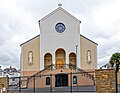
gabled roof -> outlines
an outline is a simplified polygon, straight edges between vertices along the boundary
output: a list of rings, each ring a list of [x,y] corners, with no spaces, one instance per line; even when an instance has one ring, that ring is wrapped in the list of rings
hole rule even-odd
[[[25,42],[20,45],[21,46],[25,44],[34,39],[40,36],[41,35],[38,35],[29,40]],[[86,39],[95,44],[98,45],[98,44],[84,36],[80,34],[80,36],[81,36]]]
[[[30,41],[31,41],[36,38],[40,36],[41,35],[38,35],[29,40],[19,45],[21,46],[29,42]]]
[[[69,16],[75,20],[80,22],[80,23],[82,22],[68,12],[64,9],[61,7],[59,7],[44,17],[40,20],[38,21],[43,21],[44,20],[50,16],[51,16],[58,11],[62,10],[60,11],[62,11]]]
[[[80,34],[80,36],[81,36],[91,42],[97,45],[98,45],[98,44],[84,36]]]

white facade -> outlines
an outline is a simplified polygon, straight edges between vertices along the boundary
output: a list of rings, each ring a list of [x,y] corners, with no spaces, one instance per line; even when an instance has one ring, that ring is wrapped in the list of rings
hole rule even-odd
[[[69,54],[73,52],[74,53],[76,54],[76,45],[78,45],[77,50],[78,51],[79,51],[78,53],[77,51],[77,64],[80,69],[80,22],[80,21],[74,17],[66,11],[60,7],[58,8],[54,11],[42,19],[40,21],[40,70],[44,69],[44,56],[47,52],[48,53],[52,54],[52,62],[54,65],[56,61],[55,54],[56,50],[60,48],[64,49],[66,56],[66,64],[69,64]],[[57,32],[55,28],[55,25],[58,23],[63,23],[65,26],[65,31],[61,33]]]
[[[80,25],[81,21],[80,21],[76,18],[67,12],[67,11],[60,7],[58,7],[58,8],[40,20],[39,19],[40,34],[27,41],[20,45],[21,47],[21,58],[20,62],[21,66],[21,75],[24,76],[29,76],[33,75],[38,72],[44,70],[49,69],[49,67],[54,66],[55,69],[71,69],[71,65],[73,69],[74,69],[78,67],[78,69],[83,69],[88,71],[91,70],[95,70],[97,67],[97,45],[99,45],[86,37],[80,34]]]

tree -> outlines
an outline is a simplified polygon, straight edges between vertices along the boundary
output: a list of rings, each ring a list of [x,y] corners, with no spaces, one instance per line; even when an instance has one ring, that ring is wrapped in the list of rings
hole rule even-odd
[[[117,70],[117,72],[120,64],[120,53],[118,52],[117,52],[113,54],[112,55],[109,62],[111,65],[112,68],[115,64],[117,68],[116,67]]]

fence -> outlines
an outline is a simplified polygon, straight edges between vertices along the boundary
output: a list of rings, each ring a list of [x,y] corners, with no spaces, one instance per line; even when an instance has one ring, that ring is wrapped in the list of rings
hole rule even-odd
[[[77,93],[75,92],[84,93],[96,93],[95,82],[95,77],[94,72],[87,72],[83,71],[79,72],[76,73],[76,72],[71,71],[71,73],[62,73],[62,70],[60,74],[49,74],[43,75],[37,74],[33,76],[23,77],[19,77],[9,78],[9,93],[20,93],[18,92],[25,93],[63,93],[61,92],[66,93]]]
[[[81,69],[78,69],[76,73],[76,70],[71,68],[72,69],[54,69],[54,70],[50,68],[49,70],[48,68],[40,72],[39,72],[33,75],[34,76],[19,77],[9,78],[9,93],[63,93],[77,93],[75,92],[84,93],[94,93],[98,92],[103,93],[117,93],[116,89],[117,91],[118,89],[118,93],[120,92],[120,87],[119,85],[115,85],[117,84],[116,82],[118,79],[119,82],[119,75],[117,79],[115,78],[116,74],[114,69],[103,69],[105,70],[100,69],[95,71],[91,71],[87,72]],[[68,73],[69,72],[71,73]]]

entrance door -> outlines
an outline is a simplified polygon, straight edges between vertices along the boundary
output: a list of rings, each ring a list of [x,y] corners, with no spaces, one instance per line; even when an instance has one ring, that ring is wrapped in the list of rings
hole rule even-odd
[[[66,86],[68,86],[68,74],[59,74],[55,75],[55,87]]]
[[[62,59],[58,59],[56,63],[56,69],[64,68],[65,64],[64,66],[64,63]]]

